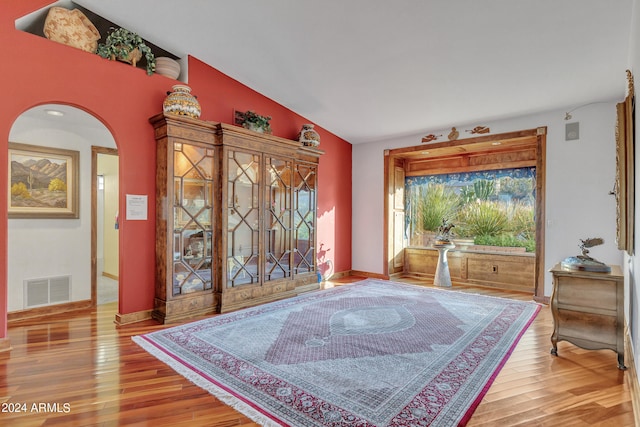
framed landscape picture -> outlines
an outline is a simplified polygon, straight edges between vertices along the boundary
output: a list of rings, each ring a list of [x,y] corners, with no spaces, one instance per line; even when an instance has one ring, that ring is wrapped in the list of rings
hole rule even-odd
[[[9,142],[8,163],[9,178],[8,183],[8,218],[79,218],[79,152],[69,150]]]

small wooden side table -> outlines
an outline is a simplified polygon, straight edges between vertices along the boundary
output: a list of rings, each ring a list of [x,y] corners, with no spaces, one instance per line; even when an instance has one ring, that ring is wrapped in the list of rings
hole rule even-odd
[[[611,266],[611,272],[592,272],[568,269],[558,264],[550,270],[553,276],[553,289],[550,305],[554,323],[554,329],[551,339],[552,345],[551,354],[557,355],[557,342],[564,340],[582,348],[591,350],[602,349],[611,349],[617,353],[618,368],[622,370],[626,369],[624,362],[624,277],[619,266]]]

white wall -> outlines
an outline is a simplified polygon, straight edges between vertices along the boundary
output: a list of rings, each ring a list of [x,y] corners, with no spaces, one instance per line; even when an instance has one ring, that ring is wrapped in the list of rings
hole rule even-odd
[[[557,111],[487,123],[478,123],[457,126],[462,138],[470,136],[463,131],[479,125],[489,126],[493,134],[547,126],[546,165],[546,207],[545,268],[546,272],[564,258],[579,254],[579,239],[594,237],[604,237],[605,244],[592,249],[590,255],[606,263],[622,265],[623,255],[616,245],[616,217],[615,198],[610,195],[615,179],[615,104],[624,98],[625,74],[621,69],[620,82],[620,98],[608,102],[589,105],[576,109],[570,122],[580,121],[580,139],[575,141],[565,141],[565,111]],[[441,129],[399,139],[353,146],[353,269],[373,273],[382,273],[384,264],[383,231],[383,180],[384,150],[419,145],[422,136],[432,133],[445,136],[434,142],[444,142],[451,129]],[[549,296],[551,292],[551,276],[548,272],[545,276],[545,295]]]
[[[115,142],[109,132],[96,120],[96,128],[87,129],[72,125],[57,126],[46,122],[22,116],[15,121],[10,133],[10,141],[14,142],[80,151],[79,196],[79,219],[8,219],[8,312],[24,310],[23,295],[23,280],[56,276],[72,275],[72,301],[87,300],[91,298],[91,166],[91,145],[97,145],[115,148]]]

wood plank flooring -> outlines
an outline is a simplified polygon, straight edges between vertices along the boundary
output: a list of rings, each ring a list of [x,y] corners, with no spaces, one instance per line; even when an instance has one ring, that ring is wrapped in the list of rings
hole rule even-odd
[[[0,426],[83,426],[210,426],[221,427],[257,425],[184,378],[143,350],[130,337],[166,327],[151,320],[119,328],[113,322],[116,311],[114,302],[80,314],[55,316],[41,321],[11,325],[8,332],[13,349],[0,355]],[[611,351],[586,351],[565,342],[558,343],[559,357],[549,354],[553,318],[545,305],[534,322],[525,334],[472,417],[467,426],[634,426],[634,420],[627,373],[616,368],[616,354]],[[454,286],[453,290],[525,300],[532,299],[527,294],[470,287]],[[351,277],[328,283],[332,286],[344,285],[362,278]],[[411,279],[395,279],[425,286],[431,286],[423,281]]]

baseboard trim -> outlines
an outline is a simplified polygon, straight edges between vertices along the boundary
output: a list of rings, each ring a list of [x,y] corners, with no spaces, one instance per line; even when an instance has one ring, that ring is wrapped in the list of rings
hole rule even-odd
[[[9,326],[13,323],[49,316],[76,311],[91,309],[93,305],[91,300],[82,300],[74,302],[53,305],[23,310],[11,312],[7,313],[7,319]]]
[[[536,302],[547,305],[550,305],[550,297],[548,296],[535,296],[534,294],[533,300]]]
[[[350,276],[351,274],[351,270],[347,270],[347,271],[333,273],[329,279],[326,279],[329,281],[338,279]]]
[[[625,360],[624,362],[627,367],[625,378],[626,378],[630,393],[634,415],[635,425],[640,427],[640,390],[634,357],[628,326],[625,323],[625,338],[624,342]]]
[[[115,315],[115,321],[116,325],[121,326],[135,323],[152,319],[152,309],[132,313],[122,314],[119,313]]]
[[[114,275],[103,271],[102,274],[103,277],[105,277],[118,281],[119,279],[118,275]]]
[[[385,280],[389,280],[389,276],[387,275],[376,273],[367,272],[355,270],[351,270],[349,275],[354,276],[369,278],[372,278]]]

